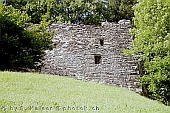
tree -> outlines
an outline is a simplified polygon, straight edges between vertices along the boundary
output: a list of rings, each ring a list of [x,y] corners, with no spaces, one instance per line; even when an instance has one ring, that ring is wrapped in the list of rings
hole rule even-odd
[[[96,9],[96,5],[95,1],[93,4],[93,2],[91,3],[88,1],[74,0],[76,1],[68,0],[63,0],[61,4],[56,4],[51,6],[53,7],[49,8],[50,10],[49,15],[50,13],[50,17],[52,17],[52,21],[55,22],[71,23],[78,24],[98,24],[102,21],[101,19],[101,15],[96,11],[97,7]]]
[[[36,24],[39,24],[41,22],[42,18],[42,16],[44,16],[47,12],[47,7],[51,1],[59,1],[57,0],[8,0],[7,3],[8,7],[10,5],[16,9],[18,9],[22,11],[25,11],[31,18],[29,22]]]
[[[26,5],[28,1],[32,1],[30,0],[5,0],[7,1],[6,4],[6,5],[10,6],[8,5],[12,5],[12,7],[14,7],[16,9],[21,9]]]
[[[107,7],[103,15],[105,15],[104,18],[105,16],[105,20],[107,20],[109,22],[117,22],[122,19],[125,19],[132,20],[132,19],[134,16],[134,12],[132,7],[136,4],[137,1],[135,0],[107,0],[106,5]]]
[[[134,7],[135,12],[133,13],[135,14],[134,21],[135,28],[133,28],[132,33],[132,34],[135,38],[133,42],[134,43],[134,47],[129,51],[127,52],[132,55],[134,55],[132,54],[139,56],[139,60],[144,62],[144,75],[140,78],[141,84],[146,91],[145,90],[144,95],[150,98],[162,101],[165,105],[170,105],[170,52],[170,4],[169,2],[153,0],[138,0],[138,4]]]
[[[30,22],[34,23],[35,24],[39,24],[41,20],[43,15],[48,15],[48,19],[46,20],[53,22],[62,22],[78,24],[99,24],[103,21],[113,22],[117,22],[122,19],[127,19],[132,20],[133,15],[133,11],[132,7],[136,2],[136,0],[8,0],[7,5],[11,5],[15,8],[19,9],[22,11],[26,11],[26,12],[31,18]]]
[[[16,70],[31,69],[29,68],[38,69],[42,64],[42,59],[44,55],[44,50],[52,48],[51,43],[52,33],[46,31],[46,26],[47,24],[44,19],[38,27],[35,26],[28,29],[26,24],[30,19],[28,15],[26,13],[19,10],[15,9],[12,7],[7,7],[0,3],[0,25],[1,31],[0,50],[0,70],[7,70],[12,69]]]

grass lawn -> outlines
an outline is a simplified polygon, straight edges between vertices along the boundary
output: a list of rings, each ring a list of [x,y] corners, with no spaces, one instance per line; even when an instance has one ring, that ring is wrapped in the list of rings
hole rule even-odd
[[[165,106],[157,101],[150,100],[137,94],[134,92],[124,89],[111,86],[102,85],[93,83],[89,83],[77,80],[71,78],[56,76],[39,74],[27,73],[5,72],[0,72],[0,113],[41,113],[45,112],[56,113],[170,113],[170,107]]]

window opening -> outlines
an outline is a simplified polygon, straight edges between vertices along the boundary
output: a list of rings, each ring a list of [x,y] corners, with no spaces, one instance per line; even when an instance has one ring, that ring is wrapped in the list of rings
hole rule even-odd
[[[94,56],[95,60],[95,64],[100,64],[101,62],[101,55],[96,55]]]
[[[104,40],[102,39],[100,39],[100,45],[103,46],[104,44]]]

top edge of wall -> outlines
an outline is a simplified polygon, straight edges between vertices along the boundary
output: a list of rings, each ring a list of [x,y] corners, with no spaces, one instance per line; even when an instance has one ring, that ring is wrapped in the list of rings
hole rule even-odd
[[[99,24],[99,28],[101,25],[101,27],[105,27],[113,25],[131,25],[131,21],[129,20],[128,20],[122,19],[124,20],[119,20],[118,23],[110,22],[102,22],[100,26]],[[51,26],[61,26],[59,25],[64,26],[62,25],[67,26],[95,26],[95,27],[98,25],[91,25],[79,24],[75,24],[61,23],[52,23]]]

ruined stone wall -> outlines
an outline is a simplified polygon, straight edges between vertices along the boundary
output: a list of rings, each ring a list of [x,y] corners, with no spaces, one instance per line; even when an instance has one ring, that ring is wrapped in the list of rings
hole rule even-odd
[[[130,21],[125,20],[121,20],[118,24],[114,23],[109,23],[105,22],[100,25],[102,26],[79,25],[57,24],[53,24],[48,28],[55,31],[55,35],[52,41],[56,47],[52,50],[47,50],[44,62],[45,64],[41,71],[43,73],[58,75],[74,77],[75,78],[94,82],[107,84],[116,86],[123,87],[130,89],[136,89],[136,84],[139,82],[136,80],[137,72],[137,67],[134,59],[128,57],[123,54],[122,49],[132,48],[132,38],[129,32],[131,26]]]

